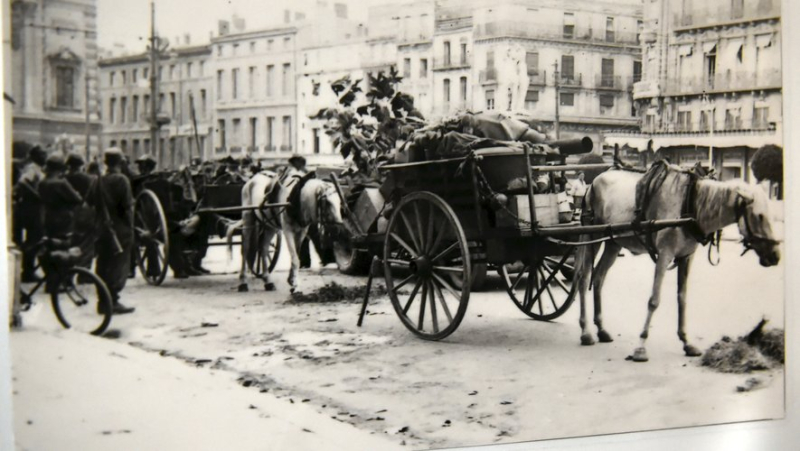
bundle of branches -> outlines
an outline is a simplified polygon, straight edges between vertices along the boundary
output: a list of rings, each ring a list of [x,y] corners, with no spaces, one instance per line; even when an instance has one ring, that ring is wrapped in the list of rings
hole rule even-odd
[[[415,130],[424,125],[423,117],[414,107],[413,97],[396,89],[402,79],[393,66],[388,74],[381,71],[375,75],[367,73],[369,89],[363,96],[358,94],[363,92],[360,86],[363,79],[351,80],[349,75],[331,83],[331,88],[338,98],[338,105],[320,110],[311,118],[325,120],[324,130],[331,138],[334,146],[346,160],[351,159],[357,172],[369,179],[375,179],[377,163],[387,158],[400,140],[404,140]]]

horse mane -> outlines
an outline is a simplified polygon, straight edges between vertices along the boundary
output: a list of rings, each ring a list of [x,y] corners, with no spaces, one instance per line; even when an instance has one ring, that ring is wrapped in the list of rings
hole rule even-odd
[[[735,195],[738,189],[745,188],[746,184],[737,180],[724,182],[708,179],[702,179],[697,182],[696,192],[694,204],[695,204],[696,219],[700,227],[704,232],[709,233],[715,232],[728,224],[735,222],[735,213],[733,209],[733,205],[735,201]]]

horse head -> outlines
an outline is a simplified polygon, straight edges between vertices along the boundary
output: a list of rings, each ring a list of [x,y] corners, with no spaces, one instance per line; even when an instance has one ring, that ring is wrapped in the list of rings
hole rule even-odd
[[[760,189],[749,186],[741,186],[736,191],[736,200],[735,209],[736,219],[745,249],[742,254],[752,249],[757,253],[761,265],[767,267],[776,265],[780,259],[780,253],[778,248],[779,242],[775,237],[771,226],[768,201],[766,194]]]
[[[333,184],[325,181],[320,180],[316,189],[317,211],[317,221],[322,225],[333,226],[343,224],[341,209],[341,200]]]

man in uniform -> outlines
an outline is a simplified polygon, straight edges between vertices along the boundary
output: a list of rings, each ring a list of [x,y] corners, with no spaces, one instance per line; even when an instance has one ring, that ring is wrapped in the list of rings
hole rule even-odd
[[[89,268],[95,255],[96,215],[95,209],[91,205],[83,204],[76,207],[74,213],[73,244],[81,248],[82,254],[78,262],[79,266]],[[84,161],[80,153],[71,153],[66,159],[67,170],[66,179],[83,199],[87,199],[91,188],[96,183],[97,177],[86,173],[82,171]]]
[[[137,159],[136,163],[138,171],[138,177],[144,177],[149,175],[156,169],[157,163],[155,159],[149,154],[144,154]]]
[[[104,160],[106,168],[106,174],[101,176],[93,193],[95,204],[98,208],[101,219],[107,218],[109,220],[99,235],[97,245],[97,256],[96,271],[98,275],[106,284],[112,294],[115,314],[122,314],[134,312],[134,308],[125,306],[119,302],[119,294],[125,286],[130,270],[132,248],[133,244],[133,202],[131,185],[127,177],[122,174],[123,154],[118,148],[110,148],[105,153]]]
[[[71,238],[73,227],[73,219],[75,208],[83,203],[83,198],[64,177],[67,166],[64,158],[57,154],[48,156],[45,167],[46,177],[39,183],[39,191],[43,208],[43,223],[46,236],[63,240]]]
[[[35,273],[35,262],[36,258],[34,246],[40,241],[43,235],[41,216],[41,200],[38,191],[38,185],[44,178],[43,168],[46,162],[47,153],[38,145],[31,148],[28,153],[28,160],[23,167],[18,180],[14,188],[14,216],[13,232],[16,244],[22,249],[22,271],[21,276],[22,282],[34,282],[39,280]]]

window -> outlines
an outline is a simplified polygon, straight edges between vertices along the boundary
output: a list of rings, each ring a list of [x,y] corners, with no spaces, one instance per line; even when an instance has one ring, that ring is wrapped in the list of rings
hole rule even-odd
[[[536,52],[526,52],[526,61],[527,71],[528,75],[533,75],[535,76],[539,74],[539,69],[538,71],[539,63],[539,54]]]
[[[562,55],[561,62],[561,78],[567,80],[571,80],[575,78],[574,69],[574,56],[570,55]]]
[[[274,40],[273,39],[269,39],[267,42],[267,49],[268,51],[272,51],[273,49]]]
[[[136,139],[132,140],[132,153],[133,159],[134,159],[138,158],[141,154],[140,141],[141,140]]]
[[[134,95],[131,102],[132,104],[132,114],[131,118],[133,122],[137,122],[139,119],[139,96]]]
[[[448,79],[444,79],[443,84],[443,96],[445,104],[450,102],[450,80]]]
[[[266,93],[267,97],[271,97],[273,95],[274,77],[274,65],[267,65],[266,84]]]
[[[217,56],[219,57],[223,56],[223,46],[221,43],[217,48]]]
[[[163,67],[159,67],[157,76],[159,81],[163,80]]]
[[[145,153],[149,153],[151,154],[153,153],[150,148],[150,139],[144,139],[144,144],[143,149]]]
[[[495,91],[493,90],[487,90],[486,93],[486,109],[489,110],[494,110],[495,106],[495,98],[494,100]]]
[[[146,115],[149,115],[150,111],[150,96],[151,95],[147,94],[143,96],[143,110]]]
[[[250,66],[252,67],[249,67],[248,78],[248,91],[250,96],[253,97],[255,96],[255,84],[254,86],[255,72],[256,68],[254,66]]]
[[[170,65],[169,70],[169,79],[171,80],[175,80],[177,76],[176,70],[176,66],[174,65]]]
[[[450,42],[448,41],[444,41],[444,64],[445,66],[449,66],[451,62],[451,55]]]
[[[114,86],[115,80],[115,75],[116,75],[114,71],[111,71],[109,74],[109,86]]]
[[[614,17],[606,17],[606,29],[605,38],[606,42],[615,42],[615,36]]]
[[[291,116],[283,116],[283,136],[281,150],[292,151],[292,125]]]
[[[287,37],[286,36],[283,40],[283,45],[284,49],[289,49],[291,42],[291,38]]]
[[[282,95],[287,96],[291,94],[291,84],[290,86],[291,78],[290,69],[291,65],[288,63],[284,63],[282,69]]]
[[[643,21],[641,20],[637,20],[637,33],[636,37],[637,41],[637,44],[641,44],[641,34],[643,30]]]
[[[743,0],[731,0],[731,19],[739,19],[743,17]]]
[[[238,80],[239,70],[238,68],[234,68],[233,70],[232,68],[232,79],[231,77],[232,85],[232,92],[231,90],[232,99],[237,99],[238,95]]]
[[[462,102],[466,102],[467,98],[468,88],[467,81],[467,77],[460,77],[460,92],[461,96],[460,99]]]
[[[59,66],[55,69],[56,79],[56,106],[60,108],[75,108],[75,70],[73,67]]]
[[[709,111],[701,111],[700,114],[699,131],[710,131],[711,129],[710,125],[711,125],[709,121],[710,113]]]
[[[462,65],[466,65],[468,64],[467,57],[468,56],[467,49],[467,43],[461,43],[460,46],[461,50],[460,61]]]
[[[526,94],[525,103],[524,105],[526,110],[531,110],[535,109],[537,104],[539,100],[539,90],[528,90]]]
[[[254,42],[250,42],[250,53],[255,53],[256,49],[256,42],[252,41]]]
[[[199,76],[202,77],[204,76],[205,68],[205,63],[204,61],[200,61],[199,64]]]
[[[187,65],[187,78],[192,78],[193,76],[193,64],[192,62],[188,62]]]
[[[420,60],[420,78],[427,78],[428,68],[428,60],[424,58],[423,58],[421,59]]]
[[[223,83],[224,71],[222,70],[218,70],[217,73],[217,84],[216,88],[217,94],[217,100],[221,100],[223,97]]]
[[[178,115],[178,110],[176,102],[176,93],[172,92],[170,94],[170,109],[172,118],[176,118]]]
[[[128,97],[119,97],[119,123],[124,124],[128,119]]]
[[[574,93],[562,93],[564,92],[560,93],[560,105],[563,106],[574,106]]]
[[[614,106],[614,96],[610,94],[600,94],[599,97],[599,104],[601,108],[601,110],[605,108],[613,108]]]
[[[232,121],[232,136],[231,143],[232,147],[237,147],[241,141],[241,119],[235,117]]]
[[[224,119],[218,119],[218,131],[220,147],[224,149],[227,147],[226,125]]]
[[[201,117],[205,117],[206,113],[207,103],[207,94],[205,89],[201,89],[200,94],[201,97],[200,114]]]
[[[320,140],[320,129],[318,128],[314,128],[313,131],[313,153],[318,155],[321,151]]]
[[[127,73],[124,69],[122,72],[121,70],[121,83],[123,86],[127,84]]]
[[[609,59],[603,58],[601,61],[601,87],[615,87],[614,78],[614,59]]]
[[[742,129],[741,114],[741,109],[738,107],[734,108],[730,108],[726,110],[725,125],[725,130],[738,130]]]
[[[711,50],[705,54],[705,68],[707,87],[713,89],[715,84],[716,66],[716,46],[713,46]]]
[[[252,150],[255,150],[256,146],[257,128],[257,118],[251,116],[250,121],[250,142],[249,144]]]
[[[132,72],[132,83],[137,83],[138,79],[138,69],[133,69]]]
[[[266,124],[266,150],[272,151],[276,150],[274,143],[274,123],[275,117],[267,117]]]
[[[411,59],[409,58],[404,58],[403,63],[403,76],[407,78],[411,76]]]
[[[769,108],[765,106],[763,107],[754,107],[753,116],[753,128],[761,129],[769,127]]]
[[[143,70],[143,78],[145,79],[149,79],[149,68],[145,67]]]
[[[573,39],[575,32],[575,18],[573,13],[564,13],[563,22],[563,37],[569,39]]]
[[[642,62],[640,61],[634,61],[633,64],[633,82],[635,83],[641,81],[642,77]]]
[[[116,103],[116,99],[112,97],[109,101],[109,123],[113,124],[114,122],[115,124]]]
[[[239,43],[234,43],[232,47],[232,54],[233,56],[237,56],[238,52]]]
[[[678,111],[678,120],[676,125],[677,131],[691,131],[692,127],[691,120],[691,111]]]

